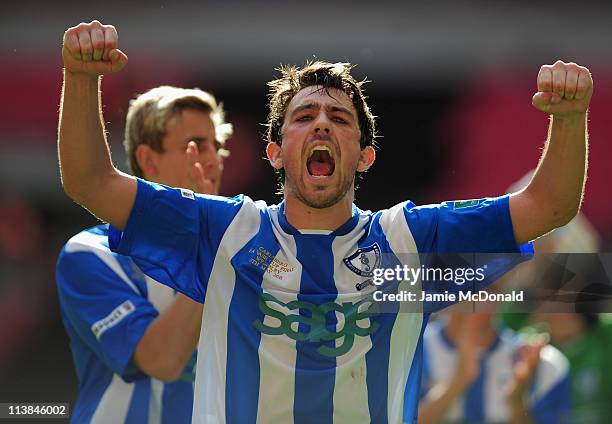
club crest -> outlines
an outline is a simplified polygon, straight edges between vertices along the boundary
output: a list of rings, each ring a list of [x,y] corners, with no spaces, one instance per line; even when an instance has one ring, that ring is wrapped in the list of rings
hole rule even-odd
[[[354,253],[348,257],[344,258],[343,260],[346,266],[352,271],[358,275],[364,277],[372,277],[374,270],[380,266],[381,258],[380,246],[375,242],[374,244],[366,247],[360,248]]]

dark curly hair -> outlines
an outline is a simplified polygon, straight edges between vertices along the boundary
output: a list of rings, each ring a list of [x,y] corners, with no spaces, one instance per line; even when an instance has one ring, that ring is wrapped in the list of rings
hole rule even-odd
[[[321,61],[309,61],[301,69],[291,65],[282,65],[277,69],[281,74],[280,78],[268,82],[269,90],[269,112],[266,124],[265,141],[282,145],[282,136],[281,129],[283,125],[287,107],[294,96],[303,89],[312,86],[321,86],[324,90],[337,89],[345,93],[351,100],[356,111],[361,135],[360,144],[362,149],[368,146],[376,147],[376,138],[375,117],[371,112],[366,100],[363,87],[367,80],[358,81],[350,73],[354,66],[349,63],[332,63]],[[282,186],[284,179],[284,172],[279,170],[279,182]]]

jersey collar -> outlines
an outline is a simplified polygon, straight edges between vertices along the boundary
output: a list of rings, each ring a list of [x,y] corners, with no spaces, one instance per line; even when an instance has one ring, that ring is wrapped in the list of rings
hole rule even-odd
[[[354,204],[352,204],[352,209],[351,216],[345,223],[335,230],[327,233],[322,232],[320,233],[313,231],[306,231],[303,233],[291,225],[288,221],[285,214],[285,203],[283,200],[279,205],[279,210],[278,219],[282,229],[287,233],[291,235],[302,235],[306,234],[313,235],[317,235],[340,236],[348,234],[352,230],[353,230],[359,221],[359,217],[361,210]]]

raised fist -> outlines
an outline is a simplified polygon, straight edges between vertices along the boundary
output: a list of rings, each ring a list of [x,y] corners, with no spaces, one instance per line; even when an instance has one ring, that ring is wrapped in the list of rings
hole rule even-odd
[[[538,92],[533,96],[532,103],[538,109],[544,112],[555,115],[569,115],[586,113],[593,91],[593,82],[589,70],[572,62],[568,63],[558,61],[551,65],[543,65],[540,69],[537,79],[537,86]]]
[[[89,23],[82,23],[70,28],[64,33],[62,54],[65,71],[73,73],[80,73],[95,76],[119,71],[127,64],[128,58],[121,50],[117,49],[118,43],[118,33],[113,25],[102,25],[99,21],[95,20]]]

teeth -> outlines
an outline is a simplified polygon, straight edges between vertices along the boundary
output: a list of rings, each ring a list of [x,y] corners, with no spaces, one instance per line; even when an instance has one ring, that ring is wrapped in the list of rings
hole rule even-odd
[[[310,150],[309,157],[311,157],[315,151],[327,151],[331,156],[331,149],[326,146],[319,145],[314,147]]]

